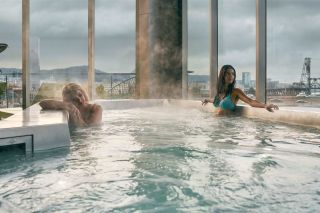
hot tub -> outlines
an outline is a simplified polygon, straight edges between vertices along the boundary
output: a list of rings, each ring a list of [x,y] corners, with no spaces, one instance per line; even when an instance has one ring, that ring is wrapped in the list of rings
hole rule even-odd
[[[318,212],[320,203],[320,130],[316,128],[291,125],[236,116],[228,117],[217,117],[200,108],[190,107],[182,107],[165,100],[148,101],[99,102],[104,106],[103,126],[78,129],[71,133],[71,148],[41,153],[29,159],[17,151],[4,155],[0,155],[0,202],[8,204],[1,207],[16,211],[65,212],[213,212],[228,211],[253,212]]]

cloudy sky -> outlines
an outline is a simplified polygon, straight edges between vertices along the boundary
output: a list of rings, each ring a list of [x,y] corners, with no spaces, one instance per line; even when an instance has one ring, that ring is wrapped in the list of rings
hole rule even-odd
[[[312,57],[311,67],[312,77],[320,77],[320,29],[320,0],[268,0],[268,39],[268,77],[283,82],[299,81],[302,70],[304,57]],[[39,44],[41,70],[81,65],[87,65],[87,0],[30,0],[30,28],[31,48],[37,49]],[[96,68],[108,72],[133,72],[135,64],[135,0],[96,0]],[[239,78],[241,80],[241,72],[251,72],[253,79],[255,74],[255,0],[219,0],[219,67],[223,64],[233,64],[237,70]],[[188,69],[193,71],[197,74],[209,74],[209,0],[188,0],[188,16],[189,46]],[[8,43],[10,48],[0,55],[0,67],[16,67],[21,68],[21,0],[1,0],[0,17],[0,42]]]

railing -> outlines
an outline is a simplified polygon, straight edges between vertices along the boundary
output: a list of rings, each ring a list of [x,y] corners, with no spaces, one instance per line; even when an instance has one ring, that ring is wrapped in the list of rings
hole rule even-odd
[[[108,91],[107,89],[108,96],[109,94],[111,98],[133,98],[135,95],[135,76],[122,81],[109,89]]]
[[[6,75],[2,74],[1,76],[0,74],[0,108],[16,107],[20,107],[22,102],[22,91],[21,84],[20,80],[19,83],[14,76],[13,78],[13,75]]]

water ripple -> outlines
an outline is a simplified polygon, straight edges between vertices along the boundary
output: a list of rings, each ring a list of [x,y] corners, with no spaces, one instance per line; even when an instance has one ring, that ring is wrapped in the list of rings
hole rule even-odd
[[[183,109],[168,106],[167,108],[157,107],[146,109],[113,110],[104,113],[104,126],[76,129],[71,133],[71,149],[38,154],[33,158],[26,158],[19,149],[0,152],[0,184],[1,208],[12,212],[11,206],[18,206],[25,211],[32,212],[194,212],[285,212],[289,210],[294,212],[315,212],[319,209],[320,195],[320,149],[320,130],[292,125],[286,125],[239,117],[215,117],[210,114],[193,109]]]

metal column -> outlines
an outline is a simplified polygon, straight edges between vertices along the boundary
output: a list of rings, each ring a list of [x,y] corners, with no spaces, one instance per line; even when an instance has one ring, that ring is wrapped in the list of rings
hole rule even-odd
[[[266,103],[266,73],[267,51],[266,46],[267,42],[267,22],[266,9],[267,5],[266,4],[266,0],[256,0],[256,96],[257,100],[261,102]]]
[[[210,53],[210,98],[213,98],[216,94],[216,87],[218,79],[218,0],[209,0],[210,2]]]
[[[94,57],[95,45],[95,0],[88,0],[88,91],[89,99],[93,101],[95,93],[94,87],[95,81],[95,65],[94,61],[95,55]]]
[[[187,14],[188,8],[188,0],[183,0],[182,3],[182,97],[183,99],[187,99],[188,97],[188,12]]]
[[[21,0],[22,2],[22,105],[23,109],[25,109],[30,106],[30,80],[29,61],[29,19],[30,5],[30,1],[28,0]]]

